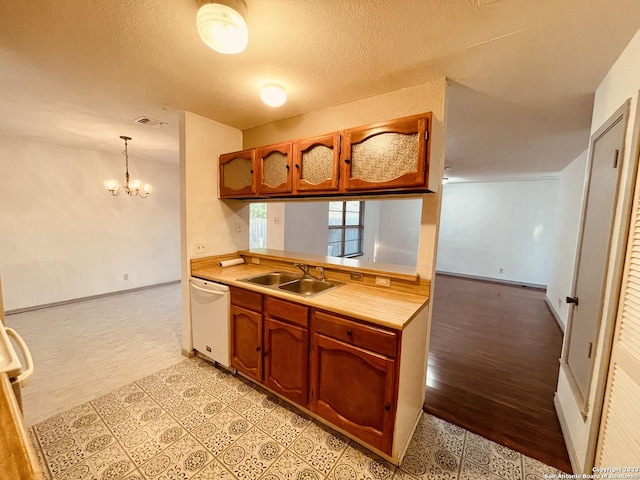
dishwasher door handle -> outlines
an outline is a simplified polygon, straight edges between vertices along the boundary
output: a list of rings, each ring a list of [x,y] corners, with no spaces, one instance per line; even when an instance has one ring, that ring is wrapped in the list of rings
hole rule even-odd
[[[220,291],[214,290],[204,289],[193,284],[191,284],[191,287],[199,291],[206,293],[218,295],[225,295],[229,292],[227,291]]]
[[[14,339],[21,350],[23,354],[26,364],[26,369],[13,379],[14,382],[19,383],[23,388],[27,385],[34,370],[34,366],[31,354],[25,342],[16,331],[6,326],[5,330],[8,335]]]

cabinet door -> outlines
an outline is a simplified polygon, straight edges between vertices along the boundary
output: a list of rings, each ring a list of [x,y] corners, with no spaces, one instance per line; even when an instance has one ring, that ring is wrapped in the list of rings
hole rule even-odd
[[[342,154],[342,189],[347,191],[397,189],[425,189],[428,184],[428,163],[430,114],[424,114],[345,131]]]
[[[309,345],[307,329],[266,317],[264,321],[265,334],[264,357],[264,383],[268,387],[302,406],[307,406],[308,380],[308,353]]]
[[[299,140],[296,142],[294,150],[294,180],[296,192],[329,192],[338,190],[339,171],[340,135],[332,134]]]
[[[231,305],[231,363],[234,368],[258,381],[262,381],[262,354],[261,350],[262,342],[262,315],[235,305]]]
[[[339,341],[314,332],[311,362],[311,388],[310,409],[341,428],[355,435],[362,440],[386,453],[391,455],[395,412],[394,392],[395,388],[395,360]]]
[[[255,149],[219,155],[219,190],[220,198],[249,197],[255,195],[257,183],[255,172],[256,168],[256,162]]]
[[[260,148],[258,157],[259,159],[260,173],[258,189],[258,193],[291,193],[293,184],[291,168],[292,156],[292,148],[291,141],[279,144]]]

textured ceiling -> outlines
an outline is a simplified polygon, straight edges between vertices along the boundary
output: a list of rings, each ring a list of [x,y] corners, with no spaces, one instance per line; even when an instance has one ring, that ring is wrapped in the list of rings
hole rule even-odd
[[[600,81],[640,26],[640,1],[631,0],[248,0],[249,46],[245,52],[231,56],[219,55],[201,43],[194,26],[198,0],[46,0],[30,1],[0,0],[0,134],[86,148],[120,152],[122,134],[133,137],[131,153],[165,161],[177,161],[178,112],[184,109],[241,129],[447,76],[451,80],[447,140],[447,162],[454,167],[451,177],[479,179],[543,175],[560,170],[587,147],[593,94]],[[275,110],[260,103],[258,90],[261,83],[272,78],[285,84],[290,100]],[[142,114],[168,123],[167,127],[154,129],[131,123]]]

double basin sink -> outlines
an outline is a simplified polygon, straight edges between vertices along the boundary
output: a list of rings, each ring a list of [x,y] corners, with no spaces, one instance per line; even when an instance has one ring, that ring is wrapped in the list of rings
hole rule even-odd
[[[312,297],[345,284],[340,282],[318,279],[311,276],[302,276],[286,272],[274,271],[245,278],[240,280],[245,282],[263,286],[269,288],[276,289],[306,297]]]

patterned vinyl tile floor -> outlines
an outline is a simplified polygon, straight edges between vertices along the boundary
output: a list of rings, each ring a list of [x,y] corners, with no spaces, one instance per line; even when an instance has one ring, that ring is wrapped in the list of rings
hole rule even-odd
[[[54,416],[30,428],[29,432],[45,475],[56,480],[174,479],[311,480],[459,479],[532,480],[543,479],[545,474],[559,474],[557,470],[430,415],[423,415],[401,465],[397,468],[354,442],[331,430],[260,388],[198,358],[187,360]]]

